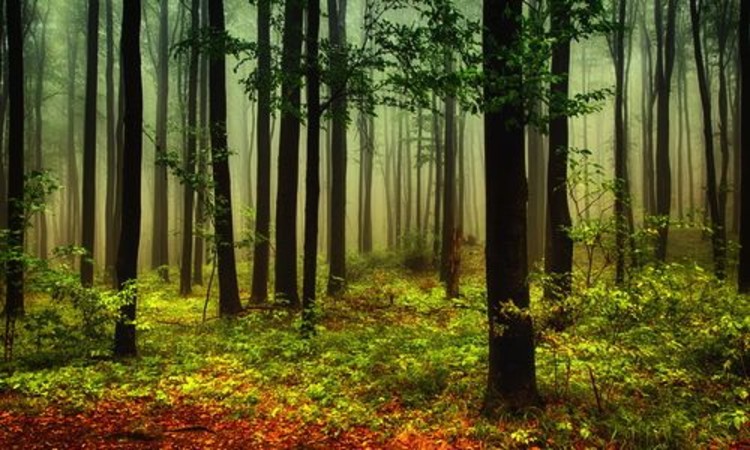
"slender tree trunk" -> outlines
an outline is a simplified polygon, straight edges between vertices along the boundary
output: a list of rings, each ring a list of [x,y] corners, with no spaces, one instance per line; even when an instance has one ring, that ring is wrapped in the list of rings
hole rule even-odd
[[[296,308],[300,306],[299,295],[297,289],[297,240],[296,236],[297,222],[299,147],[300,121],[299,115],[300,103],[300,90],[298,80],[301,71],[300,65],[302,38],[303,3],[299,0],[290,0],[285,3],[284,18],[283,49],[281,67],[285,75],[282,80],[281,97],[284,103],[281,114],[280,137],[278,163],[278,178],[276,212],[276,249],[275,272],[275,293],[277,300]],[[340,236],[333,234],[337,237],[331,241],[337,241]]]
[[[501,405],[516,409],[530,406],[539,402],[536,384],[533,325],[530,315],[523,313],[507,313],[509,306],[524,311],[529,307],[529,295],[526,238],[526,217],[527,186],[525,173],[524,128],[511,124],[511,119],[519,120],[525,113],[518,105],[506,104],[485,112],[486,208],[487,219],[486,270],[489,334],[489,369],[483,410],[487,413],[494,413]],[[503,0],[484,0],[483,18],[485,26],[483,43],[485,72],[503,77],[521,77],[519,71],[510,67],[498,53],[519,38],[522,3]],[[486,100],[491,101],[505,95],[494,83],[486,83],[484,89]]]
[[[207,179],[207,155],[208,141],[207,137],[208,121],[208,102],[209,94],[208,90],[209,78],[208,55],[201,55],[199,82],[199,105],[200,114],[199,119],[197,169],[198,177],[202,180]],[[193,272],[193,282],[197,285],[203,285],[203,274],[205,251],[205,241],[204,236],[206,224],[206,210],[205,205],[207,184],[201,183],[198,187],[196,202],[196,227],[198,231],[195,236],[194,247]],[[208,0],[201,0],[201,25],[203,29],[208,26]]]
[[[320,0],[308,0],[307,7],[306,63],[307,67],[307,156],[306,179],[305,230],[303,276],[303,298],[302,302],[303,310],[302,321],[303,333],[308,334],[314,334],[314,311],[316,294],[317,270],[317,249],[320,182],[319,174],[320,158],[320,81],[318,66],[318,44],[320,20]]]
[[[724,218],[721,214],[719,203],[719,192],[717,192],[715,155],[714,150],[712,116],[712,108],[709,91],[709,82],[704,62],[703,47],[701,36],[701,18],[702,12],[699,8],[696,0],[690,0],[690,10],[695,58],[698,81],[703,113],[703,124],[706,165],[707,198],[708,208],[713,229],[711,236],[713,249],[715,275],[722,280],[726,275],[726,234]]]
[[[128,293],[127,297],[128,303],[121,307],[121,318],[117,321],[115,332],[114,352],[117,357],[133,356],[137,354],[135,324],[137,295],[135,286],[130,285],[137,279],[137,266],[141,224],[141,196],[143,99],[141,73],[140,36],[141,0],[130,0],[124,3],[122,19],[121,45],[124,99],[124,157],[121,177],[124,194],[122,200],[123,219],[119,241],[116,274],[119,289]]]
[[[227,121],[225,55],[212,54],[210,58],[209,73],[211,92],[209,104],[210,112],[210,127],[211,155],[214,184],[214,220],[216,253],[217,257],[219,289],[219,311],[221,316],[235,316],[242,310],[238,291],[234,244],[232,213],[231,183],[228,160],[229,156],[227,142]],[[214,0],[209,3],[209,25],[214,32],[221,33],[225,31],[224,7],[223,0]]]
[[[330,217],[332,238],[330,244],[330,272],[328,282],[328,295],[337,295],[344,289],[346,281],[346,184],[347,154],[347,100],[346,96],[347,84],[347,45],[346,26],[347,0],[328,0],[329,34],[333,52],[331,56],[332,80],[330,87],[333,100],[331,105],[332,119],[332,146],[331,150],[332,168],[331,212]]]
[[[81,283],[86,286],[92,286],[94,278],[94,269],[93,260],[94,256],[96,213],[96,137],[97,113],[98,61],[99,0],[88,0],[87,51],[86,100],[85,109],[84,140],[83,177],[82,247],[87,251],[81,262]]]
[[[395,216],[395,241],[396,247],[401,247],[403,243],[402,240],[402,222],[403,200],[403,148],[403,113],[399,110],[396,115],[396,120],[398,124],[396,138],[395,175],[395,200],[394,204]]]
[[[66,189],[68,193],[68,209],[67,213],[70,220],[67,239],[70,246],[79,242],[78,225],[80,222],[80,185],[76,152],[76,126],[75,121],[76,113],[75,109],[76,101],[76,76],[77,72],[76,68],[78,56],[77,34],[71,31],[68,35],[68,67],[67,100],[67,118],[68,122],[67,137],[67,178]]]
[[[197,101],[198,79],[199,51],[197,43],[191,45],[189,64],[187,112],[187,143],[185,162],[185,171],[186,179],[183,188],[184,192],[183,207],[182,238],[182,252],[180,270],[180,296],[190,296],[192,289],[192,278],[191,274],[193,250],[193,217],[195,194],[193,186],[189,181],[195,173],[195,165],[197,146]],[[191,29],[192,33],[198,32],[200,25],[200,0],[191,0]]]
[[[546,297],[557,300],[560,311],[558,328],[564,327],[567,321],[561,302],[570,294],[572,280],[573,242],[568,232],[572,224],[568,201],[568,189],[567,182],[569,142],[569,125],[567,116],[559,114],[552,117],[549,129],[549,155],[547,175],[547,190],[549,222],[549,232],[545,258],[545,270],[552,278],[552,282],[544,288]],[[569,83],[568,74],[570,70],[570,40],[561,39],[554,49],[552,57],[552,73],[560,77],[560,81],[551,85],[551,90],[555,100],[561,102],[568,100]],[[551,13],[551,30],[553,34],[565,32],[570,26],[569,12],[559,5],[561,4],[553,1]]]
[[[675,34],[676,0],[668,0],[667,11],[666,30],[662,17],[662,0],[655,0],[655,15],[657,42],[656,78],[657,100],[657,110],[656,187],[656,213],[663,221],[658,228],[658,237],[656,251],[656,256],[659,261],[665,261],[667,252],[667,245],[671,207],[671,193],[672,189],[670,151],[670,119],[669,114],[671,82],[675,56]]]
[[[160,0],[157,76],[156,105],[155,153],[154,180],[154,201],[152,245],[152,268],[157,270],[163,282],[169,282],[169,264],[168,251],[169,247],[168,218],[169,205],[168,196],[167,166],[159,160],[167,153],[167,130],[169,87],[169,10],[168,0]]]
[[[440,239],[441,235],[441,224],[443,193],[443,165],[442,158],[443,152],[441,130],[439,117],[437,113],[433,113],[433,130],[434,152],[435,178],[434,220],[433,225],[433,262],[434,266],[439,268],[440,260],[441,243]],[[437,100],[433,96],[433,110],[437,111]]]
[[[34,107],[34,116],[35,120],[34,133],[35,133],[34,142],[36,160],[35,169],[40,171],[44,170],[43,149],[43,131],[42,108],[44,93],[44,75],[46,71],[47,37],[49,9],[41,21],[41,36],[39,44],[37,46],[37,62],[35,84]],[[47,218],[44,210],[37,212],[36,220],[38,225],[38,253],[40,258],[46,259],[48,255],[48,241]]]
[[[416,165],[416,224],[417,244],[420,250],[421,250],[424,243],[423,241],[422,216],[422,178],[423,152],[423,109],[419,107],[417,114],[417,142]]]
[[[455,98],[448,96],[445,100],[445,128],[444,159],[444,174],[443,207],[441,249],[441,279],[445,282],[447,290],[446,295],[450,298],[456,297],[459,292],[451,292],[450,287],[457,286],[456,280],[449,279],[450,275],[458,275],[456,270],[452,270],[451,266],[455,258],[454,236],[456,223],[456,141],[455,128],[456,102]],[[453,55],[446,51],[445,62],[445,72],[450,75],[454,69]]]
[[[257,160],[256,195],[257,205],[251,302],[256,303],[264,303],[267,299],[270,245],[270,200],[271,158],[271,136],[270,129],[271,107],[271,61],[270,36],[271,0],[258,0],[258,66],[259,86],[257,96]]]
[[[618,7],[618,27],[614,33],[614,55],[616,79],[615,96],[615,179],[617,185],[615,195],[616,248],[616,283],[620,284],[624,282],[625,276],[625,252],[627,236],[626,215],[626,176],[627,152],[625,140],[624,91],[624,77],[625,55],[624,50],[625,42],[626,0],[619,0]]]
[[[115,128],[116,121],[114,75],[114,21],[113,0],[105,0],[106,53],[105,72],[106,98],[106,151],[107,177],[105,207],[105,226],[106,230],[105,237],[105,273],[108,281],[113,280],[116,257],[116,242],[118,238],[114,233],[115,225],[114,221],[115,195],[117,179],[117,152]]]

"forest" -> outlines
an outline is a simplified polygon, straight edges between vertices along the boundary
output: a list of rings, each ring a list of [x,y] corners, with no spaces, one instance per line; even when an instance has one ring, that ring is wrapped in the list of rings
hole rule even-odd
[[[750,449],[750,187],[741,181],[750,171],[750,99],[750,0],[0,0],[0,312],[3,346],[0,368],[0,449],[112,448],[631,449]]]

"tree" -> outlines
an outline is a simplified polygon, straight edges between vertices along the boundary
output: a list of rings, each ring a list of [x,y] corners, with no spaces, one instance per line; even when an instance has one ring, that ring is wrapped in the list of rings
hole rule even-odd
[[[157,53],[158,61],[156,65],[157,73],[156,106],[155,151],[156,162],[154,168],[154,199],[152,253],[152,267],[158,270],[160,276],[165,282],[169,282],[168,231],[168,210],[169,212],[167,166],[159,160],[167,153],[167,130],[169,87],[169,0],[160,0],[158,49]]]
[[[9,116],[8,149],[8,202],[7,206],[8,228],[8,250],[15,256],[6,263],[6,295],[5,314],[9,319],[24,314],[24,263],[21,255],[24,247],[25,212],[24,205],[24,116],[25,112],[24,97],[24,63],[21,12],[22,0],[6,0],[5,27],[7,31],[8,58]]]
[[[328,10],[329,32],[331,47],[331,84],[330,82],[332,123],[331,148],[331,200],[330,217],[331,233],[335,238],[330,240],[330,270],[328,282],[328,295],[334,295],[339,294],[345,286],[346,274],[346,216],[347,120],[347,48],[346,25],[347,0],[328,0]]]
[[[119,290],[128,302],[121,307],[121,316],[116,325],[114,349],[115,355],[120,357],[135,356],[137,352],[135,327],[137,292],[132,284],[137,278],[137,266],[141,224],[141,195],[143,99],[140,44],[141,0],[130,0],[123,3],[121,38],[121,63],[123,80],[124,118],[124,128],[123,163],[121,176],[123,193],[131,194],[122,196],[122,220],[116,268],[116,277]]]
[[[115,225],[115,197],[117,178],[117,151],[115,125],[116,121],[114,75],[114,21],[113,0],[105,0],[106,46],[105,78],[106,90],[106,121],[107,183],[106,188],[105,219],[106,237],[105,272],[108,277],[113,275],[116,256],[116,241],[118,237],[114,231]]]
[[[656,249],[656,258],[663,262],[666,258],[666,253],[670,214],[672,185],[670,155],[670,100],[671,82],[675,58],[675,33],[676,11],[677,7],[676,0],[667,0],[667,12],[666,29],[664,28],[662,0],[655,0],[656,46],[657,50],[656,69],[657,119],[656,172],[656,214],[661,217],[663,221],[658,230],[659,234]]]
[[[702,10],[706,4],[698,0],[690,0],[690,12],[692,28],[693,43],[699,89],[702,107],[704,146],[706,163],[707,203],[713,231],[711,235],[714,260],[714,270],[717,277],[723,279],[726,274],[726,238],[725,219],[720,210],[719,192],[717,188],[715,155],[713,138],[714,134],[712,120],[712,106],[709,89],[710,89],[703,52],[703,42],[701,34],[701,26]]]
[[[95,217],[96,195],[96,145],[98,66],[99,0],[88,0],[87,51],[86,95],[84,133],[83,188],[82,247],[86,250],[86,254],[81,263],[81,283],[90,287],[93,283],[94,268],[93,264],[96,215]]]
[[[528,313],[529,295],[526,238],[526,213],[527,191],[525,174],[524,129],[518,122],[525,114],[520,104],[503,101],[504,91],[499,80],[515,80],[519,85],[522,74],[521,68],[510,63],[507,53],[520,36],[521,2],[502,0],[483,0],[483,62],[485,75],[484,93],[487,104],[484,118],[485,130],[486,210],[486,272],[489,330],[489,369],[483,410],[492,414],[499,406],[506,405],[513,409],[525,407],[539,402],[536,384],[533,325]]]
[[[547,186],[549,233],[545,257],[545,270],[552,278],[552,284],[545,294],[550,298],[561,300],[568,296],[571,290],[573,255],[573,242],[568,233],[572,224],[568,201],[567,174],[568,164],[569,132],[568,117],[563,114],[556,114],[550,122],[549,133],[549,144],[550,148],[547,175]],[[558,45],[554,48],[552,56],[552,74],[560,77],[558,82],[551,84],[551,98],[557,102],[564,103],[568,101],[569,80],[567,75],[570,70],[570,38],[568,34],[570,27],[569,11],[565,0],[552,0],[550,4],[551,20],[551,33],[559,37]]]
[[[447,296],[452,297],[457,297],[457,272],[453,266],[456,255],[456,250],[454,233],[456,232],[456,135],[455,131],[456,99],[452,94],[445,98],[444,172],[443,207],[441,249],[441,277],[447,286]],[[454,60],[451,50],[447,50],[445,57],[445,70],[449,76],[453,72]]]
[[[227,143],[227,119],[225,55],[223,51],[210,54],[209,72],[210,86],[210,131],[214,194],[214,211],[215,249],[217,257],[219,288],[219,310],[221,316],[230,316],[238,314],[242,309],[238,291],[234,245],[232,214],[231,183],[228,163],[229,155]],[[224,39],[225,25],[223,0],[209,1],[209,25],[215,37]]]
[[[750,182],[745,178],[750,172],[750,139],[748,135],[750,131],[750,97],[745,94],[750,93],[750,2],[744,1],[740,5],[739,46],[741,62],[741,98],[741,137],[740,141],[741,149],[741,181],[740,228],[740,250],[738,276],[739,291],[743,293],[750,293]]]
[[[281,67],[283,75],[281,89],[282,103],[278,165],[278,183],[276,211],[276,249],[275,272],[275,295],[278,300],[293,307],[298,307],[300,303],[297,288],[297,241],[296,236],[297,216],[298,180],[300,120],[299,116],[300,104],[300,91],[299,84],[302,38],[302,0],[288,0],[285,4]]]
[[[255,238],[253,258],[252,292],[251,301],[255,303],[261,303],[267,301],[270,243],[270,205],[271,137],[270,130],[271,108],[271,92],[272,86],[270,33],[271,11],[271,0],[259,0],[257,5],[258,37],[258,79],[259,83],[257,91],[257,157],[256,198],[257,206],[255,226]]]
[[[318,43],[320,19],[320,0],[308,0],[307,13],[306,58],[307,74],[307,156],[306,179],[305,228],[303,274],[303,293],[302,306],[303,332],[307,334],[314,332],[314,309],[316,293],[317,251],[320,182],[319,168],[320,148],[320,80],[318,65]]]
[[[192,278],[191,274],[193,250],[193,217],[195,192],[191,179],[195,172],[195,167],[197,148],[197,103],[199,52],[197,42],[193,42],[190,49],[188,76],[187,125],[188,129],[185,167],[186,181],[184,187],[182,245],[182,253],[180,271],[180,295],[187,296],[192,292]],[[190,27],[194,37],[198,33],[200,25],[200,0],[192,0],[191,7]]]

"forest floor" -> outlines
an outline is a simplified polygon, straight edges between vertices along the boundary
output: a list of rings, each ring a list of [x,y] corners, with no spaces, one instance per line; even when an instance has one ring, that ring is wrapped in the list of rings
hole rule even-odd
[[[390,449],[519,448],[750,448],[750,384],[746,364],[750,362],[750,302],[710,276],[710,271],[683,258],[706,246],[697,233],[684,234],[667,267],[646,267],[631,276],[627,285],[619,289],[603,279],[587,287],[578,276],[576,293],[566,306],[574,322],[563,332],[549,326],[554,308],[541,299],[539,281],[533,281],[533,312],[537,329],[538,382],[545,404],[522,415],[507,413],[491,419],[479,416],[485,382],[487,353],[482,246],[464,248],[461,298],[448,301],[432,271],[410,271],[408,256],[381,255],[350,261],[350,286],[340,299],[321,298],[317,336],[301,340],[297,315],[281,310],[252,310],[237,320],[202,319],[204,291],[184,300],[175,294],[175,285],[163,284],[152,273],[143,277],[139,307],[139,357],[125,362],[107,357],[108,334],[99,342],[72,329],[78,319],[76,307],[53,302],[42,291],[33,297],[27,316],[19,323],[14,362],[0,364],[0,448],[385,448]]]

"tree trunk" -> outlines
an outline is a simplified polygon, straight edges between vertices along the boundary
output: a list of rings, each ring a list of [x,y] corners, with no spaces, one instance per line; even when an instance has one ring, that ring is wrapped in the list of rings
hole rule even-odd
[[[441,244],[441,262],[440,275],[447,288],[456,285],[455,280],[450,280],[448,275],[457,274],[456,270],[451,270],[451,265],[454,260],[454,237],[456,217],[455,203],[456,195],[456,145],[455,127],[456,101],[454,97],[448,96],[445,100],[445,112],[444,177],[442,231]],[[453,55],[446,51],[445,60],[445,70],[447,74],[452,74],[454,64]],[[446,295],[451,298],[457,296],[457,292],[446,291]]]
[[[675,34],[676,0],[668,0],[666,30],[662,18],[662,0],[655,0],[655,15],[657,44],[656,77],[657,103],[657,137],[656,160],[656,213],[662,220],[658,229],[658,237],[656,249],[656,258],[660,261],[665,261],[666,257],[670,215],[671,211],[671,194],[672,188],[670,160],[670,121],[669,114],[671,82],[675,55]]]
[[[208,97],[209,71],[208,66],[209,56],[204,54],[201,58],[199,72],[199,106],[200,114],[199,118],[197,172],[200,179],[205,180],[207,176],[207,155],[208,141],[207,137],[208,121]],[[194,245],[193,274],[193,282],[198,285],[203,285],[203,274],[205,251],[205,241],[204,237],[206,222],[205,202],[207,185],[204,183],[200,183],[196,199],[196,227],[198,231],[195,237]],[[201,0],[201,27],[205,29],[208,25],[208,0]]]
[[[275,293],[277,300],[296,308],[300,305],[297,287],[297,213],[300,121],[299,115],[300,103],[300,90],[298,81],[301,70],[300,65],[302,38],[302,0],[290,0],[285,3],[284,18],[283,49],[281,65],[282,71],[285,75],[282,80],[281,97],[283,104],[281,118],[278,164],[278,179],[276,209],[276,249],[275,272]]]
[[[143,98],[141,74],[140,37],[141,7],[141,0],[131,0],[123,4],[121,46],[124,99],[124,151],[123,170],[121,175],[123,191],[122,206],[123,214],[116,267],[116,274],[119,290],[127,292],[128,303],[121,307],[121,317],[116,323],[114,352],[117,357],[135,356],[137,352],[135,323],[137,294],[133,283],[137,277],[137,266],[141,224],[141,183]]]
[[[76,68],[78,56],[78,40],[75,32],[69,32],[68,37],[68,61],[67,106],[67,165],[67,178],[66,189],[68,193],[68,203],[67,214],[69,218],[67,241],[70,246],[78,243],[78,225],[81,219],[80,210],[80,185],[76,152],[76,127],[75,123],[76,111]]]
[[[443,153],[442,146],[442,140],[439,115],[433,112],[433,133],[434,151],[433,149],[435,171],[434,204],[433,241],[433,266],[440,268],[441,234],[441,224],[443,193],[443,166],[442,157]],[[437,100],[433,95],[433,111],[437,111]]]
[[[317,270],[317,251],[320,179],[319,170],[320,162],[320,79],[318,67],[318,44],[320,20],[320,0],[308,0],[307,7],[306,61],[307,69],[307,156],[306,179],[305,232],[303,274],[303,298],[302,303],[303,309],[302,320],[303,334],[314,334],[314,311],[316,294]]]
[[[105,207],[105,241],[105,274],[108,281],[113,279],[116,256],[116,242],[118,238],[114,233],[115,227],[115,197],[117,178],[117,153],[115,125],[116,121],[114,75],[114,21],[113,0],[105,0],[106,54],[105,80],[106,90],[106,151],[107,177]]]
[[[193,217],[195,193],[190,180],[195,173],[195,165],[197,145],[197,101],[198,79],[199,51],[197,43],[192,43],[190,53],[188,82],[187,119],[187,143],[185,162],[185,171],[183,209],[182,236],[182,250],[180,270],[180,296],[190,296],[192,289],[192,279],[191,275],[193,250]],[[191,27],[192,33],[197,33],[200,26],[200,0],[191,0]]]
[[[717,277],[723,279],[726,275],[726,234],[724,218],[721,214],[716,179],[716,168],[713,138],[714,134],[712,122],[711,101],[709,92],[710,88],[703,55],[703,43],[701,37],[701,13],[696,0],[690,0],[690,10],[695,58],[697,75],[703,113],[703,128],[706,164],[707,202],[713,231],[711,235],[714,260],[714,270]]]
[[[43,133],[42,106],[44,98],[44,75],[46,71],[47,47],[47,22],[49,9],[41,21],[41,37],[37,47],[37,62],[35,84],[34,107],[34,117],[35,121],[34,132],[34,143],[36,162],[35,169],[40,171],[44,170],[43,151]],[[44,209],[37,213],[36,221],[38,225],[38,253],[40,258],[46,259],[48,256],[48,240],[47,219]]]
[[[270,245],[270,213],[271,141],[270,125],[271,111],[271,60],[270,37],[271,0],[258,0],[258,77],[259,83],[257,95],[257,158],[256,197],[257,205],[251,302],[256,303],[264,303],[267,299]]]
[[[526,204],[528,197],[525,173],[524,128],[510,123],[522,119],[525,111],[517,104],[506,104],[485,112],[486,210],[486,273],[489,329],[489,369],[483,410],[490,415],[501,406],[517,409],[537,404],[539,400],[536,383],[533,324],[528,314],[529,296],[526,238]],[[501,77],[521,77],[521,72],[510,67],[499,53],[518,39],[522,14],[522,3],[503,0],[484,0],[483,19],[485,25],[483,44],[485,73]],[[487,82],[484,87],[485,97],[489,102],[505,95],[495,83]],[[507,313],[508,306],[520,309],[520,313]]]
[[[154,202],[152,244],[152,268],[158,270],[159,275],[164,282],[169,282],[169,266],[168,251],[169,247],[168,218],[169,205],[168,194],[167,166],[158,160],[165,156],[167,151],[167,130],[169,87],[169,9],[168,0],[160,0],[160,10],[158,50],[156,104],[155,154],[154,177]]]
[[[96,200],[96,142],[97,108],[98,66],[98,44],[99,0],[88,0],[88,7],[86,96],[84,132],[83,187],[82,247],[86,250],[86,254],[81,261],[81,283],[85,286],[92,286],[94,277],[94,267],[93,263],[94,253],[96,216],[95,212]]]
[[[238,291],[234,244],[232,213],[231,182],[228,160],[229,156],[227,142],[227,120],[225,54],[211,54],[209,66],[209,75],[211,91],[209,104],[210,112],[210,127],[211,155],[214,186],[214,222],[219,288],[219,311],[221,316],[234,316],[242,310]],[[214,0],[209,3],[209,26],[215,32],[224,34],[225,28],[224,9],[223,0]]]
[[[567,115],[557,114],[551,120],[549,130],[549,155],[547,175],[547,190],[549,221],[549,241],[546,246],[545,271],[552,279],[550,284],[545,287],[545,296],[558,302],[560,314],[558,327],[562,328],[567,321],[561,302],[570,294],[572,280],[573,242],[568,232],[572,224],[568,201],[568,188],[567,183],[569,140],[569,127]],[[570,41],[563,38],[553,50],[552,61],[552,73],[560,77],[559,82],[552,84],[551,90],[555,100],[562,102],[568,100],[570,60]],[[551,30],[553,35],[565,32],[570,26],[569,12],[554,1],[551,5]]]
[[[739,95],[741,96],[740,127],[741,133],[740,137],[741,155],[739,162],[741,166],[741,178],[740,233],[739,238],[740,248],[738,274],[738,286],[741,293],[750,293],[750,182],[744,178],[750,171],[750,140],[746,137],[750,130],[750,101],[744,93],[750,93],[750,2],[742,1],[740,8],[739,39],[739,45],[741,69],[740,68],[741,85]]]
[[[337,295],[344,289],[346,280],[346,192],[347,146],[347,100],[346,96],[347,84],[347,48],[346,25],[347,0],[328,0],[329,35],[332,47],[331,63],[332,77],[330,88],[333,101],[331,105],[332,121],[332,146],[331,150],[332,166],[332,172],[331,209],[330,213],[331,233],[335,238],[330,241],[330,272],[328,282],[328,295]]]

